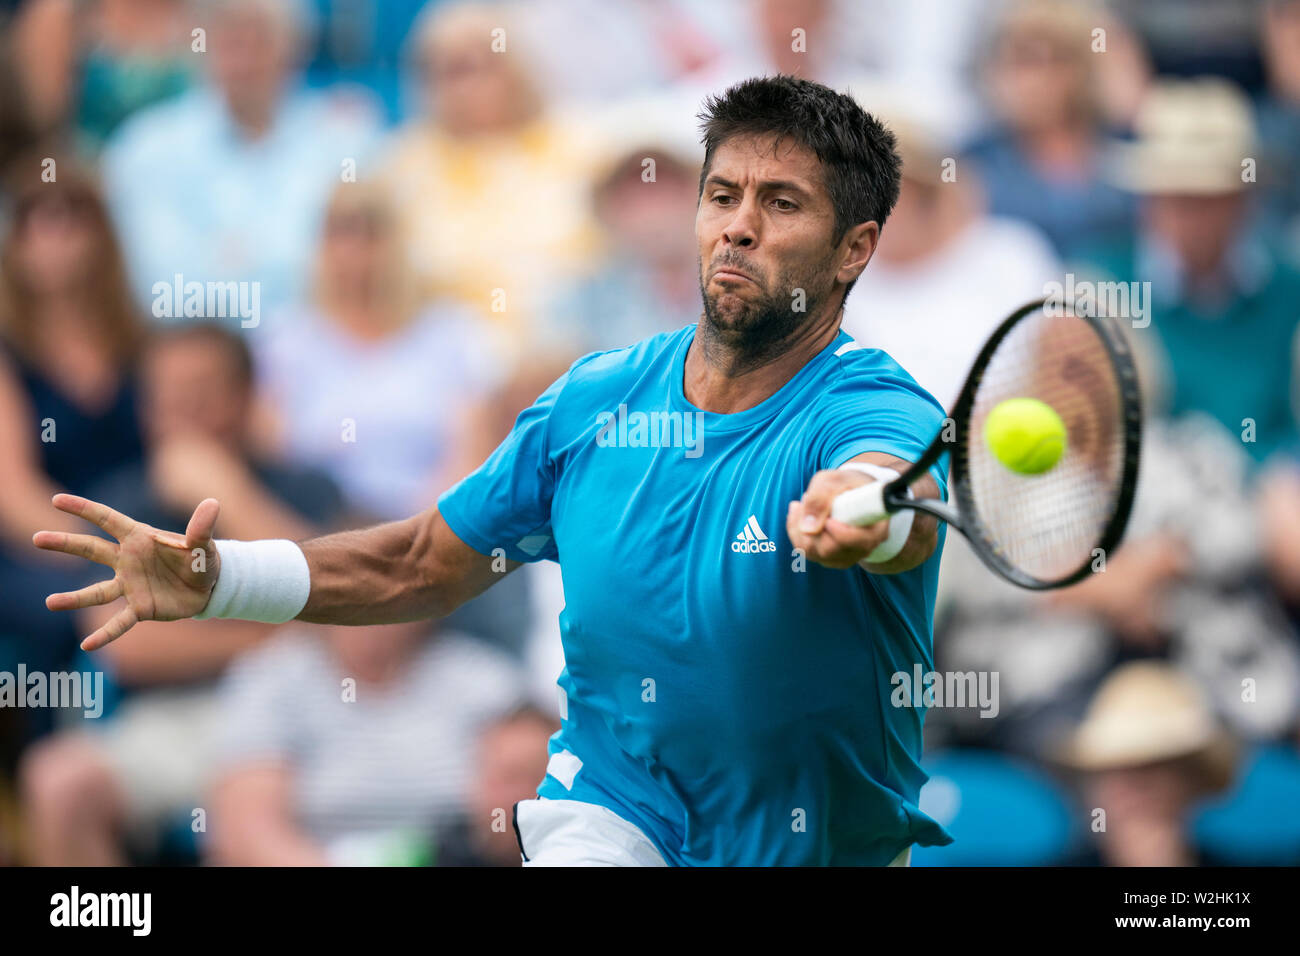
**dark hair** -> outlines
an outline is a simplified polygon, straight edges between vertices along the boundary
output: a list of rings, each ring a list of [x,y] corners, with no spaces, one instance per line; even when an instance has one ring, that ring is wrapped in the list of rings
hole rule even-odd
[[[226,326],[213,321],[196,321],[171,324],[157,328],[152,332],[145,349],[151,350],[170,343],[194,340],[224,351],[239,384],[243,388],[250,388],[254,382],[254,363],[250,348],[243,336]]]
[[[735,136],[771,135],[779,142],[787,137],[815,154],[822,164],[825,185],[836,213],[832,244],[838,243],[850,227],[873,220],[882,228],[899,196],[901,165],[895,135],[851,97],[814,82],[788,75],[748,78],[719,95],[707,97],[699,115],[705,154],[699,188],[701,198],[716,148]]]
[[[85,309],[102,335],[114,360],[123,365],[133,362],[146,330],[131,294],[124,258],[98,181],[93,171],[69,156],[42,157],[34,154],[26,154],[9,170],[12,180],[0,189],[12,198],[12,221],[0,244],[0,339],[8,341],[15,351],[27,361],[37,361],[37,347],[35,296],[20,261],[20,245],[26,240],[25,223],[42,207],[56,206],[77,216],[94,233],[93,249],[82,292]],[[58,176],[48,181],[42,177],[48,160]]]

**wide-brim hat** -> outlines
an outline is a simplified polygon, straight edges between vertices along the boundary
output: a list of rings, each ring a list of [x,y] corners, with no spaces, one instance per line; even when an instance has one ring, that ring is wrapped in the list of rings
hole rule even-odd
[[[1231,83],[1214,77],[1189,80],[1160,82],[1145,97],[1134,124],[1136,141],[1116,144],[1109,158],[1110,179],[1124,189],[1143,194],[1217,195],[1241,191],[1250,180],[1246,172],[1256,152],[1256,131],[1250,104],[1244,93]]]
[[[1165,663],[1143,661],[1126,664],[1115,670],[1101,685],[1088,708],[1085,718],[1060,751],[1061,762],[1076,769],[1090,771],[1129,768],[1190,757],[1202,772],[1208,790],[1221,790],[1230,783],[1236,766],[1237,746],[1220,726],[1204,694],[1194,682]]]

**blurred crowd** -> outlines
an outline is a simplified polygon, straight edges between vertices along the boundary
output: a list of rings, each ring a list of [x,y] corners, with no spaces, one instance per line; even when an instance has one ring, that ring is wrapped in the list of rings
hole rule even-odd
[[[1141,366],[1148,421],[1136,507],[1126,544],[1083,584],[1053,595],[1020,591],[989,576],[956,534],[947,536],[934,647],[938,671],[999,674],[998,717],[961,707],[929,712],[923,808],[958,836],[952,847],[916,853],[913,863],[1300,864],[1300,401],[1300,0],[529,0],[2,0],[0,27],[0,672],[103,672],[105,712],[0,706],[0,863],[139,863],[517,865],[510,805],[534,794],[559,717],[553,682],[563,666],[556,615],[563,602],[557,565],[526,566],[444,621],[358,629],[203,620],[141,625],[91,659],[77,643],[113,612],[49,613],[43,598],[103,576],[29,545],[35,530],[85,530],[48,505],[55,490],[84,494],[160,528],[180,530],[200,499],[219,497],[221,538],[300,537],[414,514],[485,458],[522,409],[576,357],[693,323],[701,312],[694,218],[702,153],[694,124],[701,97],[753,74],[792,72],[850,92],[898,132],[905,183],[876,255],[845,306],[845,328],[869,346],[886,349],[943,403],[954,400],[977,347],[1005,313],[1069,278],[1144,289],[1124,323]]]

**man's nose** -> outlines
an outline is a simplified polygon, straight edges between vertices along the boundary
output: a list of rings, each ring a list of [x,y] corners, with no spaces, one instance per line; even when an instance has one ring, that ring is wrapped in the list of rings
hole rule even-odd
[[[742,248],[748,248],[756,245],[758,236],[757,204],[752,198],[745,198],[736,208],[732,217],[723,230],[723,237],[728,244]]]

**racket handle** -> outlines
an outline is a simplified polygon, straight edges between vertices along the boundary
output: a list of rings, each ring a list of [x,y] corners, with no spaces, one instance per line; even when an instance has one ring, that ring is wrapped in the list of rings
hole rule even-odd
[[[838,495],[832,502],[831,517],[835,520],[856,526],[866,526],[887,518],[890,514],[884,504],[883,493],[888,481],[877,481],[872,483],[855,487]]]

